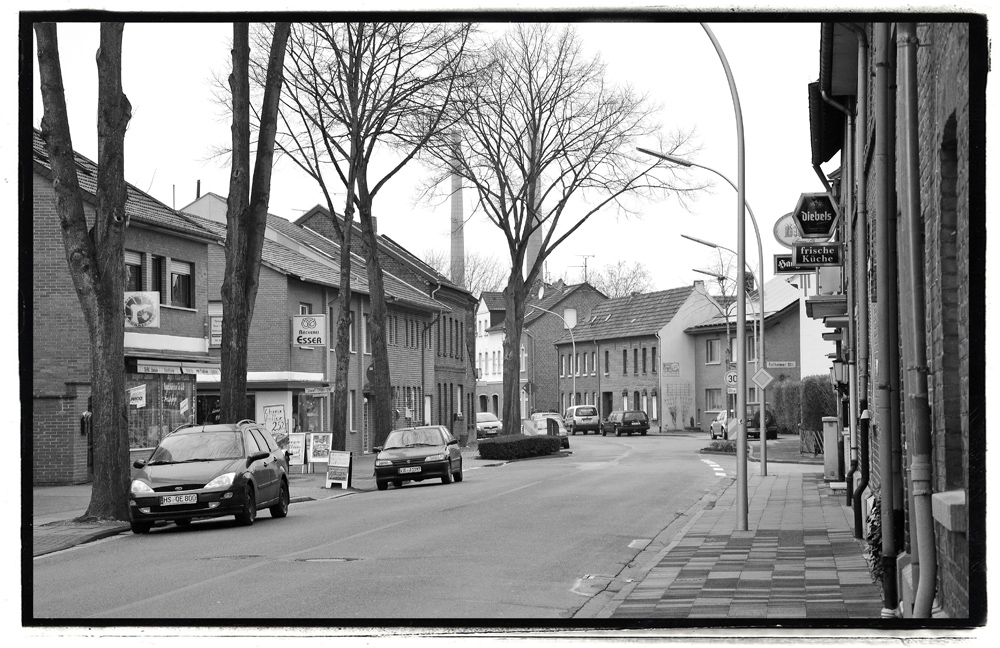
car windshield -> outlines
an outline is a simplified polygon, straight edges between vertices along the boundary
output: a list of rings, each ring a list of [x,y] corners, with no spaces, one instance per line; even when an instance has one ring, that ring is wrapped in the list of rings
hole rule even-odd
[[[581,407],[576,410],[576,416],[596,416],[597,414],[596,408],[590,407]]]
[[[499,420],[493,413],[485,412],[481,412],[476,414],[476,420],[481,423],[488,422],[495,422]]]
[[[435,428],[417,428],[419,429],[399,430],[390,433],[383,448],[385,449],[400,448],[420,446],[437,446],[444,445],[444,440],[440,431]]]
[[[645,413],[641,412],[626,412],[623,417],[623,421],[627,422],[636,421],[646,421],[647,419]]]
[[[148,464],[164,464],[241,458],[245,456],[243,447],[242,434],[237,431],[219,431],[181,434],[174,434],[164,438],[151,456]]]

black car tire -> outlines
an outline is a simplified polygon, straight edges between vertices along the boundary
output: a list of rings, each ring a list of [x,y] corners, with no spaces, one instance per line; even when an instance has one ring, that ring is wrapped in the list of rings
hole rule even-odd
[[[606,432],[602,427],[601,434],[602,436],[606,436]]]
[[[620,429],[616,428],[614,432],[616,437],[620,437],[621,436],[621,432]]]
[[[247,485],[244,500],[243,510],[235,516],[237,523],[242,526],[250,526],[254,523],[256,516],[256,504],[254,491],[252,485]]]
[[[287,483],[282,481],[280,488],[279,498],[279,502],[269,508],[269,513],[272,518],[283,518],[287,516],[290,499],[289,491]]]
[[[134,521],[130,521],[130,527],[133,533],[138,534],[145,534],[149,532],[152,526],[152,524],[148,522]]]
[[[381,480],[377,480],[376,482],[377,488],[379,491],[383,491],[387,490],[388,486],[389,485],[387,481]]]
[[[641,430],[640,435],[644,436],[648,433],[646,431],[642,431]]]
[[[457,482],[462,482],[464,478],[463,469],[460,464],[460,470],[459,468],[458,472],[454,473],[454,481]]]
[[[454,481],[450,459],[448,466],[444,474],[441,478],[442,484],[449,484]]]
[[[179,519],[174,521],[175,525],[178,526],[182,527],[186,527],[190,525],[192,520],[190,519]]]

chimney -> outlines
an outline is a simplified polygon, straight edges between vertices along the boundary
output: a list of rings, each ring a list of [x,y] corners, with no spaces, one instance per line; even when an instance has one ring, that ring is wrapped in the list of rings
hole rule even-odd
[[[526,254],[526,266],[524,271],[526,275],[534,265],[540,253],[543,239],[543,227],[539,224],[535,230],[529,236]],[[540,184],[540,180],[536,180],[535,187],[535,203],[532,212],[534,222],[538,223],[537,211],[540,206],[540,195],[541,189]]]
[[[462,180],[458,170],[461,141],[459,132],[452,133],[454,162],[451,178],[451,260],[450,267],[451,281],[460,287],[465,287],[464,240],[464,211],[462,191]]]
[[[201,179],[197,180],[196,191],[196,200],[200,198],[200,180]]]

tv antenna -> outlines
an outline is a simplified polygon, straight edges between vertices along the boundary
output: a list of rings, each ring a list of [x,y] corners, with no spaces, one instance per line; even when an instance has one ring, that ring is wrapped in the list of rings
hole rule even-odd
[[[588,276],[587,259],[596,256],[592,254],[580,254],[579,256],[583,258],[583,266],[571,266],[576,268],[583,267],[584,281],[585,283],[588,282]]]

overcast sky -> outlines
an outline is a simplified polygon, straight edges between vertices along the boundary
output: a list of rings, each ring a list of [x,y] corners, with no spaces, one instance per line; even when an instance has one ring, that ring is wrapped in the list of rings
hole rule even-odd
[[[229,125],[213,97],[213,74],[228,74],[231,23],[135,23],[125,25],[123,52],[123,87],[134,109],[126,139],[126,180],[169,206],[181,208],[195,199],[199,180],[202,193],[227,194],[229,173],[226,161],[211,158],[212,149],[229,143]],[[772,254],[785,252],[773,238],[774,221],[793,209],[800,193],[823,190],[810,164],[807,84],[818,78],[819,23],[726,22],[710,24],[729,60],[740,96],[746,139],[746,197],[761,230],[766,276],[771,277]],[[722,64],[703,28],[696,22],[678,22],[675,14],[668,23],[581,23],[576,25],[585,48],[605,60],[611,81],[632,86],[662,108],[657,118],[665,131],[694,129],[699,150],[692,158],[737,182],[737,138],[733,104]],[[674,200],[639,204],[640,217],[622,218],[612,209],[598,214],[552,254],[547,265],[549,276],[579,279],[585,260],[591,270],[620,260],[644,262],[659,289],[675,288],[703,277],[692,270],[712,265],[716,252],[680,237],[681,232],[736,249],[736,191],[712,173],[695,169],[695,179],[714,181],[714,188],[686,209]],[[430,249],[448,250],[450,206],[420,201],[416,190],[428,170],[416,163],[393,179],[374,204],[380,230],[420,256]],[[74,146],[78,152],[97,160],[95,55],[98,42],[97,24],[59,24],[59,41]],[[293,220],[316,204],[326,204],[317,186],[288,160],[280,160],[274,172],[269,212]],[[482,216],[470,213],[474,200],[469,189],[465,201],[468,218],[466,247],[506,256],[502,234]],[[755,268],[759,258],[751,224],[747,223],[747,260]],[[38,126],[42,114],[35,61],[33,125]],[[636,143],[655,149],[655,141]]]

